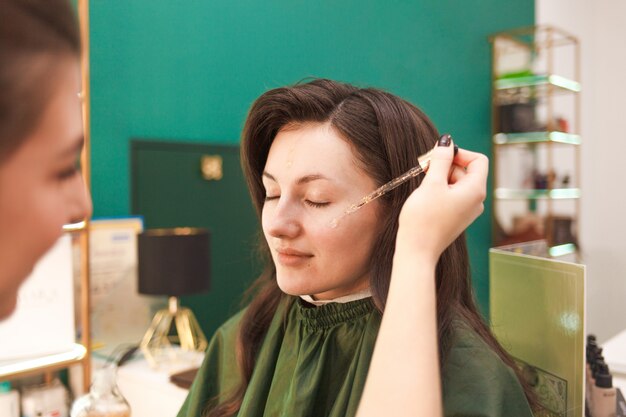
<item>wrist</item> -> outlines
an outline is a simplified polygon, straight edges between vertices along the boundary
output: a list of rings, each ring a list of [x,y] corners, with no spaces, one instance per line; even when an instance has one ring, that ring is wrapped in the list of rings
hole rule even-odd
[[[441,254],[425,245],[407,245],[405,240],[398,236],[393,260],[394,264],[398,262],[404,262],[408,261],[415,265],[418,265],[426,270],[430,270],[434,271],[439,260]]]
[[[418,233],[404,231],[400,229],[396,238],[395,253],[394,258],[399,257],[404,257],[418,261],[422,265],[430,266],[434,269],[442,252],[435,248],[427,238],[421,238]]]

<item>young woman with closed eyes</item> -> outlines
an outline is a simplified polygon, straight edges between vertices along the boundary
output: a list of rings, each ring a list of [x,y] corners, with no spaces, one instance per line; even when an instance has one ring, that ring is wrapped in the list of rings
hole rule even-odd
[[[241,146],[242,166],[264,235],[260,245],[266,256],[266,268],[255,284],[252,303],[222,326],[212,338],[205,360],[178,417],[345,416],[447,416],[532,417],[533,395],[518,376],[515,365],[490,332],[477,311],[472,293],[466,244],[462,232],[483,210],[488,166],[487,157],[461,149],[454,157],[449,135],[441,138],[432,123],[419,109],[404,100],[378,89],[363,89],[330,80],[319,80],[269,91],[254,101],[244,127]],[[329,226],[333,217],[381,185],[414,167],[419,156],[434,148],[428,174],[403,185],[344,218],[335,227]]]

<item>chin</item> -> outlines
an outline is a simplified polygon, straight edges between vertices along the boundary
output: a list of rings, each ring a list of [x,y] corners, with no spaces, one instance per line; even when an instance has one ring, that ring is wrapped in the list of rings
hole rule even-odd
[[[317,289],[311,288],[307,285],[303,285],[296,279],[288,277],[282,276],[282,279],[279,274],[277,277],[277,283],[282,292],[286,294],[294,296],[309,295],[314,294]]]
[[[285,285],[285,284],[278,281],[278,285],[281,291],[286,294],[294,296],[307,295],[309,295],[306,293],[299,289],[295,286],[289,285]]]

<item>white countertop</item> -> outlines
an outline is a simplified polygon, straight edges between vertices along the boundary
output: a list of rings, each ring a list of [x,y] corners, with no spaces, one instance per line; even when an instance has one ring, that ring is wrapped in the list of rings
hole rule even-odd
[[[169,417],[176,416],[189,391],[179,387],[169,381],[170,374],[200,366],[203,357],[203,353],[198,353],[185,362],[155,370],[150,366],[141,353],[137,352],[136,357],[118,369],[117,380],[119,390],[131,406],[131,413],[133,417]],[[94,368],[96,369],[104,362],[94,359]]]

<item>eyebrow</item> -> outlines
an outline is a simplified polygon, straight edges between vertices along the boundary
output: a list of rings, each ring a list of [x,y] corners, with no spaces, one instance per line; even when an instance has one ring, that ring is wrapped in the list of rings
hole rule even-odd
[[[76,153],[81,151],[83,147],[85,142],[83,134],[74,141],[74,144],[68,147],[62,151],[60,152],[59,157],[63,158],[64,157],[74,156]]]
[[[325,176],[321,174],[310,174],[299,178],[296,182],[297,185],[300,185],[312,182],[312,181],[321,180],[325,180],[332,181],[332,180]],[[275,182],[277,182],[276,178],[272,175],[266,171],[263,171],[263,172],[262,176],[267,178]]]

